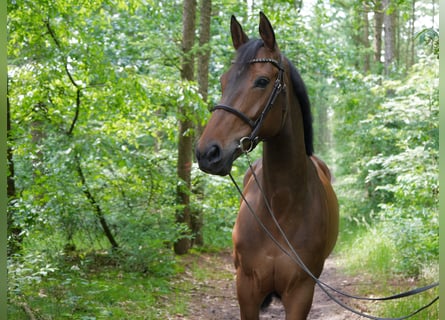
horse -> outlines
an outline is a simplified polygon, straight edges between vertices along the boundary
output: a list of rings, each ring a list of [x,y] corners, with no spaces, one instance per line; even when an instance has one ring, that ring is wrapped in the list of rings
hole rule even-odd
[[[233,163],[241,154],[251,151],[258,143],[263,142],[262,158],[256,161],[246,173],[240,206],[232,234],[234,263],[236,270],[236,287],[241,320],[259,319],[260,310],[269,303],[274,296],[280,299],[284,307],[287,320],[306,319],[312,305],[315,283],[314,279],[281,248],[289,249],[289,243],[313,275],[318,278],[322,271],[325,260],[334,248],[338,233],[338,202],[331,184],[331,174],[325,163],[314,155],[312,119],[308,94],[301,76],[289,60],[280,52],[271,23],[264,14],[260,11],[259,33],[261,39],[249,39],[234,15],[231,19],[230,30],[236,57],[228,71],[220,78],[222,93],[220,103],[213,108],[211,117],[196,144],[195,153],[200,169],[206,173],[224,176],[230,174]]]

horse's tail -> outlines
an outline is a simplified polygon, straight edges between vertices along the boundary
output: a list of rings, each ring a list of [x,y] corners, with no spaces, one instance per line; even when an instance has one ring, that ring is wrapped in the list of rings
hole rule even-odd
[[[261,310],[264,310],[268,308],[271,303],[274,297],[275,298],[281,299],[281,298],[277,293],[273,292],[266,296],[266,297],[263,302],[261,306]]]

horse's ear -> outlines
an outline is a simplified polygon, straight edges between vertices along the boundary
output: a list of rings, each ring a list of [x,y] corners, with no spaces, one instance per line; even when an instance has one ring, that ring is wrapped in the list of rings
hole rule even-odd
[[[270,22],[263,12],[260,12],[260,17],[259,32],[262,39],[266,47],[272,51],[276,49],[276,43],[274,31]]]
[[[230,25],[232,39],[233,45],[236,50],[242,45],[250,40],[243,30],[240,24],[236,19],[234,15],[232,15],[231,20],[231,27]]]

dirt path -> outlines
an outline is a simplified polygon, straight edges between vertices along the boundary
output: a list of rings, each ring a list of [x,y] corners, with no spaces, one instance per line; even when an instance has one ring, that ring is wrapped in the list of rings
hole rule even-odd
[[[185,275],[192,283],[192,287],[189,292],[192,297],[192,302],[188,307],[188,315],[176,315],[175,319],[200,320],[239,320],[239,307],[236,299],[235,282],[235,275],[230,252],[216,254],[206,254],[187,257],[184,261],[186,268]],[[339,306],[328,297],[317,286],[316,288],[313,305],[307,320],[327,319],[330,320],[362,319]],[[349,279],[343,274],[334,257],[327,260],[321,278],[334,287],[350,291],[350,286],[356,281],[353,279]],[[279,319],[285,319],[283,307],[279,301],[274,301],[266,311],[261,314],[260,320]]]

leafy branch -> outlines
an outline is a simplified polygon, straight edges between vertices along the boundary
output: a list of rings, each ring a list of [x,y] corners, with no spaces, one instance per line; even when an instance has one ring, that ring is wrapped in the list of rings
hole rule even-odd
[[[69,79],[71,84],[76,88],[76,105],[75,114],[72,121],[67,133],[68,136],[71,136],[72,134],[78,119],[81,103],[81,98],[80,100],[82,88],[75,80],[68,67],[68,63],[67,58],[63,55],[63,61],[64,69]],[[55,33],[55,32],[50,23],[49,20],[45,20],[45,25],[51,38],[52,38],[56,46],[62,54],[63,54],[63,49]]]
[[[90,190],[88,186],[80,163],[79,154],[76,154],[75,159],[76,169],[80,179],[83,193],[90,203],[101,225],[103,230],[113,249],[119,248],[118,244],[114,238],[103,213],[102,209]],[[46,20],[45,25],[51,38],[52,38],[58,50],[62,53],[64,69],[68,77],[71,84],[75,87],[76,93],[76,107],[74,116],[68,131],[66,132],[67,136],[72,136],[76,124],[79,116],[81,101],[81,97],[82,87],[75,81],[73,76],[68,67],[68,62],[66,57],[63,53],[63,49],[60,42],[57,37],[48,19]]]
[[[109,227],[102,210],[100,206],[88,187],[80,162],[80,158],[79,154],[76,154],[75,159],[76,169],[80,178],[82,186],[82,190],[84,194],[92,206],[97,217],[104,231],[105,235],[111,244],[113,249],[117,249],[119,246],[114,237]]]

